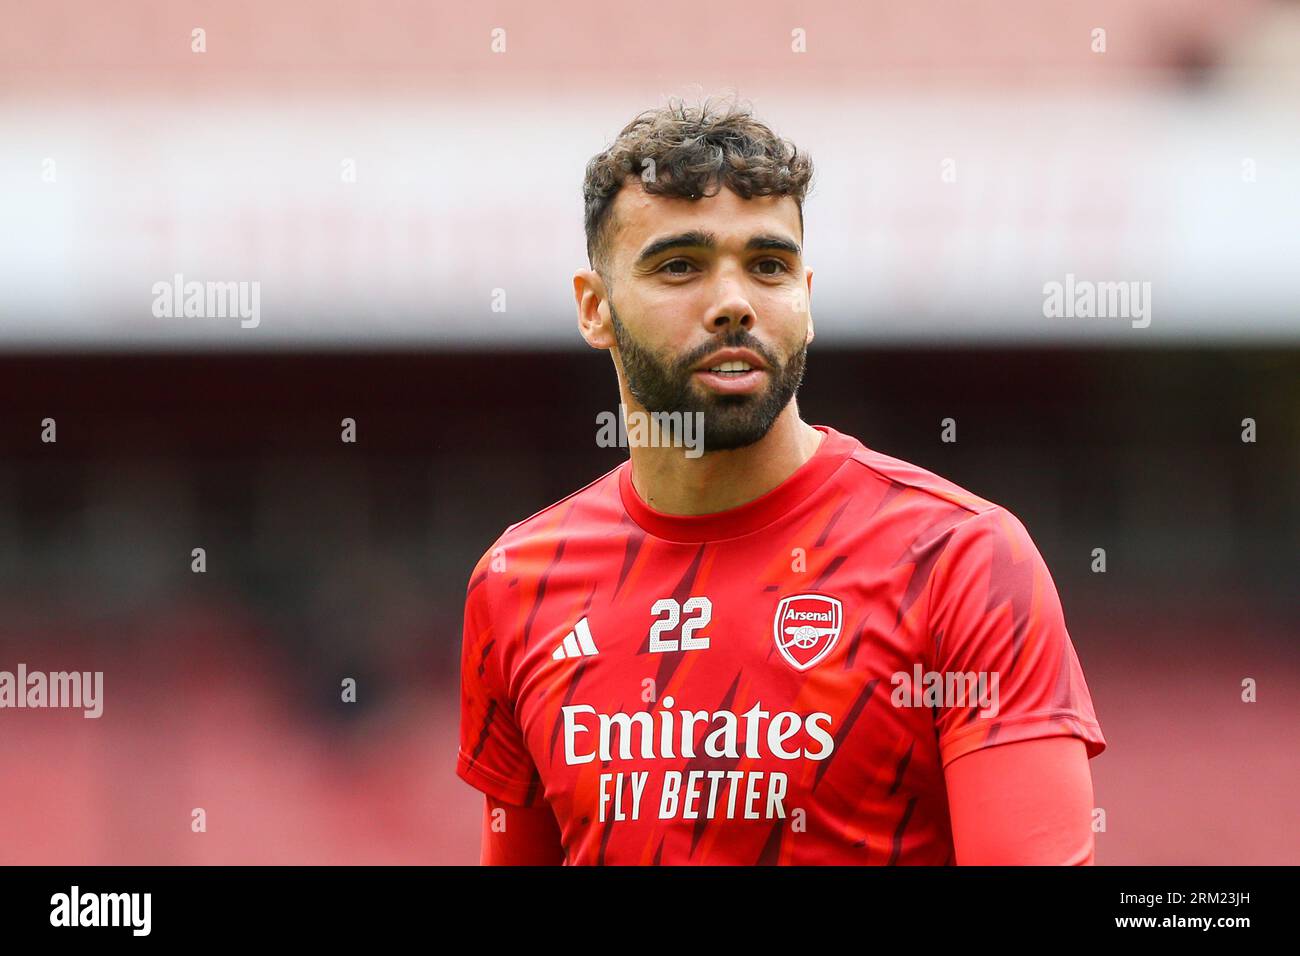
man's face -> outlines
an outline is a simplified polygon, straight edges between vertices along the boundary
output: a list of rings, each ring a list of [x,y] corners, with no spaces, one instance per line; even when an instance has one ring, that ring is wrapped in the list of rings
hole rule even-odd
[[[756,197],[747,201],[725,187],[714,196],[692,200],[647,195],[635,179],[617,195],[612,213],[614,227],[608,271],[611,282],[607,304],[616,343],[615,359],[630,393],[647,412],[704,413],[704,450],[715,451],[746,447],[764,437],[799,388],[812,335],[808,305],[811,274],[803,268],[798,207],[790,197]]]

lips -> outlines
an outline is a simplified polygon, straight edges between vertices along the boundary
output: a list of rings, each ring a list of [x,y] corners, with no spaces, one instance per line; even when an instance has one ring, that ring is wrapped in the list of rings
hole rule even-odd
[[[766,365],[760,357],[749,349],[731,348],[726,348],[714,352],[695,367],[695,371],[722,371],[725,375],[726,370],[745,371],[752,369],[762,370],[766,369]]]
[[[760,389],[767,373],[765,364],[759,356],[749,349],[728,348],[717,351],[697,365],[693,376],[710,390],[720,394],[746,394]]]
[[[722,394],[744,394],[756,391],[761,388],[767,373],[761,369],[753,369],[737,372],[719,372],[706,369],[694,372],[694,377],[712,391]]]

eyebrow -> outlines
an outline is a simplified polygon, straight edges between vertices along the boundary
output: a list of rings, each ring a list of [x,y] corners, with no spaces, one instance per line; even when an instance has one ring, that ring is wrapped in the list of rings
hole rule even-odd
[[[667,251],[680,248],[694,248],[717,249],[717,238],[713,233],[697,230],[692,230],[683,233],[667,236],[653,241],[644,248],[638,256],[636,264],[642,264]],[[772,234],[758,234],[750,238],[744,247],[746,251],[759,250],[783,251],[795,255],[801,255],[801,249],[799,245],[787,238]]]

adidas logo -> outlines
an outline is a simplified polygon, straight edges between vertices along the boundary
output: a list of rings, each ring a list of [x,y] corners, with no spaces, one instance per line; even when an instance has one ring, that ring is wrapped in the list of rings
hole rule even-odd
[[[576,624],[574,629],[567,634],[560,645],[555,650],[552,656],[554,660],[590,656],[594,656],[598,653],[586,618],[584,617]]]

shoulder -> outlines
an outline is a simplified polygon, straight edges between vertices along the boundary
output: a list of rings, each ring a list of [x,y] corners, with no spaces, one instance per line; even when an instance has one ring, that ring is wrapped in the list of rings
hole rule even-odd
[[[507,527],[497,542],[507,541],[518,542],[544,532],[556,522],[575,512],[601,512],[601,505],[610,501],[617,502],[619,471],[628,464],[624,462],[558,501]]]
[[[471,573],[468,590],[471,595],[488,580],[492,571],[503,571],[509,562],[515,569],[533,566],[536,562],[531,559],[554,553],[566,539],[580,533],[604,533],[621,521],[618,480],[619,472],[627,463],[621,464],[561,499],[508,526],[482,554]]]
[[[884,484],[896,495],[908,493],[920,503],[941,510],[957,509],[970,517],[1000,507],[988,499],[976,494],[948,479],[910,462],[868,448],[860,444],[850,458],[850,463],[857,466],[862,476]]]
[[[846,464],[847,480],[860,487],[871,486],[871,492],[865,496],[873,513],[883,521],[898,522],[899,534],[906,534],[912,539],[915,553],[933,549],[935,557],[955,544],[997,538],[1010,543],[1012,550],[1018,553],[1032,545],[1028,532],[1018,517],[1007,507],[921,466],[868,448],[859,442]]]

